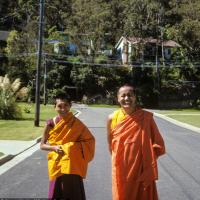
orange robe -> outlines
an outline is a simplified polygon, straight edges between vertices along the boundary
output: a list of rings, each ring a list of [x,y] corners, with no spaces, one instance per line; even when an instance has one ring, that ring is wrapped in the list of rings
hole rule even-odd
[[[84,178],[86,175],[88,162],[92,160],[94,155],[95,145],[95,140],[94,138],[86,126],[70,112],[67,115],[67,117],[58,122],[52,130],[50,131],[48,141],[50,145],[60,145],[65,154],[62,155],[52,151],[48,153],[48,164],[49,180],[53,180],[57,177],[63,174],[75,174],[79,175]]]
[[[120,109],[116,111],[115,110],[111,124],[112,147],[112,184],[113,200],[156,200],[158,199],[155,181],[158,179],[157,158],[161,155],[165,153],[165,149],[164,142],[154,121],[152,113],[139,109],[131,115],[127,116],[123,113],[122,109]]]

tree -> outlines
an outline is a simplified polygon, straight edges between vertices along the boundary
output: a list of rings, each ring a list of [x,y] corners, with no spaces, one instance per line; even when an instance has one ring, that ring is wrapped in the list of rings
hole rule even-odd
[[[146,0],[144,1],[134,0],[132,1],[127,1],[126,3],[126,7],[124,10],[125,14],[126,12],[126,17],[124,20],[125,28],[124,26],[124,31],[127,36],[135,37],[139,37],[143,38],[152,36],[153,37],[157,36],[157,32],[158,20],[157,16],[162,9],[161,4],[157,1],[152,1]]]
[[[89,48],[93,51],[94,55],[101,47],[102,41],[103,41],[105,36],[108,32],[109,31],[110,33],[110,18],[111,20],[110,5],[105,1],[95,1],[89,0],[85,1],[81,0],[75,0],[72,4],[71,11],[71,15],[68,20],[67,18],[64,22],[65,31],[71,35],[71,37],[75,44],[77,44],[79,48],[81,54],[84,55],[86,54],[86,50]],[[83,45],[86,44],[86,46]]]
[[[33,37],[30,32],[24,33],[26,32],[23,32],[11,31],[7,40],[7,46],[5,50],[7,54],[9,61],[9,65],[7,70],[9,75],[9,76],[14,78],[19,77],[25,85],[26,84],[27,84],[29,80],[32,80],[34,76],[35,66],[35,54],[36,50],[35,41],[32,39]]]
[[[179,79],[182,81],[195,81],[199,80],[200,68],[194,67],[199,58],[200,50],[200,38],[199,34],[200,30],[200,5],[198,0],[181,1],[173,0],[146,0],[142,1],[138,0],[123,0],[119,1],[115,0],[73,0],[45,0],[45,19],[44,42],[44,54],[47,60],[62,59],[71,62],[69,57],[65,55],[55,55],[53,51],[53,46],[47,42],[52,39],[61,41],[59,45],[67,46],[66,35],[71,43],[75,43],[79,48],[79,53],[83,59],[79,60],[78,62],[86,61],[91,63],[93,62],[106,63],[106,57],[99,55],[100,50],[104,47],[108,46],[114,49],[114,46],[121,36],[140,37],[142,42],[146,37],[151,37],[163,40],[171,39],[181,44],[181,55],[179,60],[180,64],[190,68],[181,68],[174,71],[159,69],[162,89],[162,84],[167,85],[164,79]],[[9,60],[9,64],[5,70],[1,68],[1,73],[7,73],[14,78],[20,77],[23,85],[34,79],[36,66],[35,57],[37,43],[38,29],[39,0],[24,0],[10,1],[2,0],[0,3],[0,28],[5,29],[12,30],[8,40],[8,44],[6,50]],[[113,87],[130,79],[130,72],[122,72],[114,68],[101,68],[83,65],[84,66],[68,64],[66,65],[62,64],[53,66],[49,70],[48,86],[51,91],[59,88],[63,89],[70,85],[74,85],[82,88],[91,94],[98,92],[104,93],[105,89],[109,91]],[[152,84],[156,83],[156,71],[149,69],[141,69],[134,70],[137,75],[135,82],[144,88],[144,94],[152,96],[158,92]],[[143,41],[138,48],[138,52],[144,49]],[[90,50],[90,56],[88,59],[88,50]],[[52,75],[56,75],[56,80]],[[90,83],[94,80],[94,84]],[[176,78],[171,75],[174,74]],[[172,83],[170,87],[174,86]]]
[[[170,22],[171,26],[168,27],[168,34],[169,34],[171,38],[175,38],[182,46],[186,51],[186,55],[190,60],[194,62],[199,60],[200,48],[200,34],[199,36],[200,28],[200,5],[198,0],[183,1],[179,1],[171,0],[169,6],[170,4],[171,8],[168,14],[172,16],[177,16],[173,18],[172,17]]]

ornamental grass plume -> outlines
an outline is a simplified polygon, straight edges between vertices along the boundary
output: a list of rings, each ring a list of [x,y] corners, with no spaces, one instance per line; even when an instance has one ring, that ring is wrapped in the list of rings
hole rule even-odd
[[[20,88],[21,84],[19,77],[12,82],[11,82],[7,75],[3,76],[0,76],[0,118],[3,119],[16,119],[21,118],[21,111],[16,102],[17,99],[21,99],[27,96],[28,94],[28,88],[24,87]]]
[[[12,84],[11,83],[11,88],[14,93],[19,90],[21,83],[19,78],[17,78],[17,80],[16,78]]]
[[[16,94],[16,98],[21,99],[26,98],[28,94],[29,90],[27,87],[22,87]]]
[[[1,77],[1,81],[0,85],[1,89],[5,90],[9,89],[10,81],[7,75],[4,76],[6,77]]]

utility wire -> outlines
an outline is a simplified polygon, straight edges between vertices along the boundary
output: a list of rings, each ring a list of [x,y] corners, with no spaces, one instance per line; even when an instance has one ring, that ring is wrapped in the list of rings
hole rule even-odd
[[[43,56],[46,56],[47,58],[46,60],[53,63],[67,64],[80,65],[86,65],[100,67],[125,67],[144,68],[156,68],[156,64],[155,63],[147,64],[138,63],[134,64],[130,64],[122,65],[124,64],[114,63],[115,62],[119,62],[119,60],[114,59],[110,59],[110,61],[113,61],[113,63],[104,63],[86,62],[76,62],[64,60],[61,60],[61,59],[66,58],[73,58],[73,56],[60,55],[60,58],[58,54],[43,53]],[[37,55],[36,51],[35,53],[24,53],[8,55],[7,54],[3,55],[0,54],[0,57],[14,58],[29,57],[37,56]],[[192,68],[188,65],[179,63],[173,64],[174,63],[170,64],[167,67],[166,63],[165,66],[161,65],[158,65],[159,68]],[[196,68],[200,68],[200,62],[192,65],[195,67]],[[47,57],[50,56],[57,56],[58,58],[56,59],[52,59]]]
[[[80,65],[86,65],[100,67],[124,67],[141,68],[156,68],[156,64],[152,65],[144,64],[129,64],[125,65],[121,64],[102,64],[98,63],[82,62],[73,62],[62,60],[51,59],[47,59],[47,61],[49,61],[53,63],[69,64]],[[175,66],[173,65],[169,67],[161,65],[157,66],[160,68],[174,68],[172,67],[179,68],[189,68],[188,65],[183,65],[185,66],[181,65],[182,66],[178,65]],[[198,68],[200,68],[200,64],[195,66]]]

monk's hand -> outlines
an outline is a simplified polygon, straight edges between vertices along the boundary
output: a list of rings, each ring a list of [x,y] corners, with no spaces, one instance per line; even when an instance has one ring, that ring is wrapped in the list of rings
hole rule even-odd
[[[60,145],[56,145],[58,146],[55,146],[55,152],[59,154],[63,154],[63,151]]]

